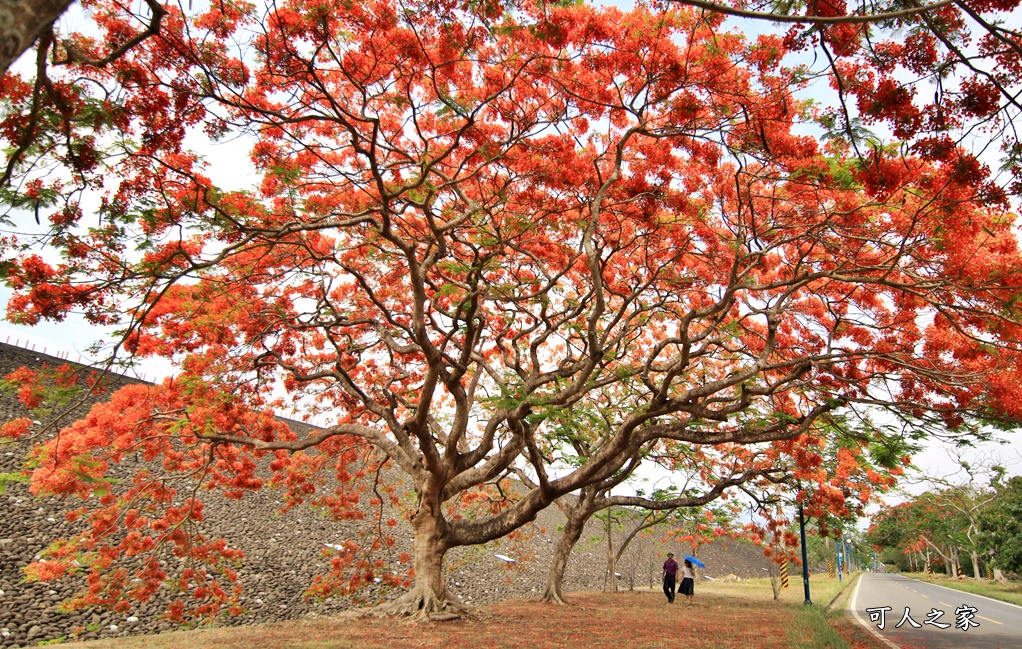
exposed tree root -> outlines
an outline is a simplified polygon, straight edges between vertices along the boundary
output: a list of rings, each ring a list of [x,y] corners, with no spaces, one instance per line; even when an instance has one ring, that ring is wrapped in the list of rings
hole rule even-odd
[[[360,615],[366,617],[411,617],[420,621],[447,621],[464,617],[470,613],[470,609],[445,587],[439,596],[430,589],[416,588],[394,600],[361,611]]]
[[[559,605],[566,605],[567,603],[563,597],[562,593],[554,589],[547,589],[539,600],[543,602],[547,602]]]

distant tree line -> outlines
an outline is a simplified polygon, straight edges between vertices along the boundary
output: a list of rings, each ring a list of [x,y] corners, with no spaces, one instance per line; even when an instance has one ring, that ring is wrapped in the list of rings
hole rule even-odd
[[[1004,479],[1002,470],[985,486],[950,486],[930,491],[883,512],[875,518],[866,538],[879,551],[885,563],[896,565],[901,570],[942,570],[953,576],[958,574],[959,566],[964,575],[979,578],[992,578],[1002,581],[1022,578],[1022,475]]]

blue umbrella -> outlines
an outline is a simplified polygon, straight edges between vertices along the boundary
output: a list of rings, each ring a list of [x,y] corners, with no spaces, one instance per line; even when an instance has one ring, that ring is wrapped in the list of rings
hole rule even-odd
[[[705,568],[705,564],[694,556],[687,555],[683,555],[683,559],[687,560],[697,567],[701,568]]]

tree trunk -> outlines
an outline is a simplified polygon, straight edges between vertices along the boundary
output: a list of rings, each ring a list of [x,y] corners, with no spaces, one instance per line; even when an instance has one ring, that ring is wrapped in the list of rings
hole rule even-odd
[[[433,615],[445,613],[466,613],[468,608],[447,588],[443,572],[443,563],[446,552],[450,547],[447,539],[448,527],[438,499],[427,499],[423,497],[418,510],[412,520],[413,538],[414,585],[408,593],[371,611],[375,614],[387,616],[399,615],[416,616],[422,619],[428,619]]]
[[[616,552],[616,561],[619,565],[625,551],[633,539],[642,531],[660,523],[664,519],[657,516],[655,512],[647,514],[636,527],[635,525],[632,529],[618,545]],[[634,578],[635,568],[633,567],[628,576],[629,582],[629,590],[634,590]],[[650,576],[651,588],[652,586],[652,571]],[[638,565],[638,558],[635,565]]]
[[[618,593],[616,571],[616,557],[613,546],[612,529],[612,518],[611,513],[608,509],[606,530],[608,559],[608,574],[609,586],[608,590],[613,593]]]
[[[988,561],[990,562],[993,574],[993,580],[998,583],[1005,584],[1009,582],[999,567],[994,564],[994,552],[990,551],[988,554]]]
[[[17,58],[30,47],[42,31],[50,25],[72,4],[74,0],[3,0],[0,4],[0,74],[4,73]]]
[[[567,513],[567,519],[560,537],[555,548],[554,556],[547,574],[545,589],[541,599],[559,604],[565,604],[562,588],[564,575],[572,550],[580,538],[584,528],[584,522],[587,517],[576,515],[578,510],[572,510]]]
[[[973,577],[976,579],[981,579],[982,575],[981,576],[978,556],[978,552],[974,550],[970,550],[973,572]]]
[[[778,600],[781,589],[781,584],[777,564],[771,560],[768,567],[768,573],[774,600]]]
[[[657,563],[655,555],[651,551],[649,557],[649,588],[652,589],[655,584],[655,578]]]
[[[943,561],[947,575],[950,577],[955,577],[955,555],[954,548],[948,548],[946,552],[924,536],[922,539],[926,544],[927,548],[927,561],[929,564],[930,552],[931,547],[940,556]]]

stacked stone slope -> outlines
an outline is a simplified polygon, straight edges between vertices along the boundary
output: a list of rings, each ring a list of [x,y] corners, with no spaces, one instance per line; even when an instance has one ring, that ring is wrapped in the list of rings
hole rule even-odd
[[[363,526],[356,522],[335,522],[306,506],[281,513],[281,493],[268,489],[246,494],[241,501],[223,499],[217,492],[204,495],[206,534],[223,537],[246,554],[239,573],[244,592],[242,602],[247,612],[217,623],[234,625],[289,620],[313,613],[328,614],[359,605],[342,597],[319,602],[302,597],[314,576],[327,570],[323,549],[358,536]],[[32,646],[49,639],[79,637],[85,639],[153,633],[177,628],[162,617],[170,592],[161,592],[153,601],[137,605],[124,614],[98,609],[62,613],[58,605],[81,587],[80,581],[26,582],[23,570],[51,541],[72,534],[76,528],[63,514],[78,503],[31,496],[25,484],[12,483],[0,498],[0,648]],[[562,517],[556,507],[550,507],[518,539],[502,539],[482,546],[456,549],[448,554],[448,576],[451,587],[466,603],[480,605],[505,599],[535,597],[541,592]],[[594,522],[582,537],[571,558],[565,580],[565,592],[603,589],[607,582],[606,543],[601,525]],[[669,546],[653,535],[634,540],[617,567],[620,588],[653,586],[659,578],[659,567]],[[712,577],[735,575],[742,578],[763,576],[767,563],[759,549],[733,542],[727,547],[717,545],[700,547],[699,554],[709,565],[702,574]],[[0,377],[21,366],[60,365],[64,360],[0,342]],[[18,472],[30,445],[22,442],[0,444],[0,473]],[[386,511],[399,520],[392,557],[411,550],[411,530],[398,511]],[[27,413],[11,394],[0,394],[0,423]],[[136,380],[129,377],[111,377],[112,389]],[[371,591],[365,594],[370,599],[397,594]],[[290,422],[304,433],[310,428],[304,423]],[[76,416],[84,415],[90,404],[84,404]],[[500,557],[519,557],[514,564]],[[679,554],[687,549],[673,546]],[[397,474],[386,479],[401,480]]]

